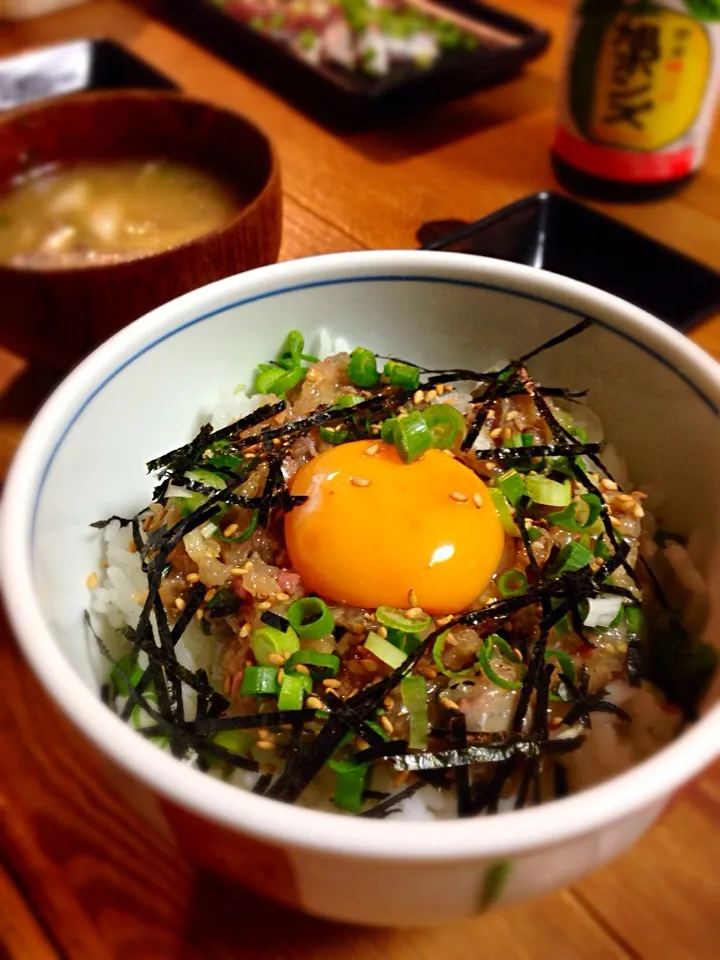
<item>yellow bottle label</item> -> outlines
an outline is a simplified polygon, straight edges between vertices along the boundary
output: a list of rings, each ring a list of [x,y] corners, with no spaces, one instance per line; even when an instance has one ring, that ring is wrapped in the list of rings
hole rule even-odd
[[[694,124],[701,108],[709,79],[711,62],[711,43],[705,27],[689,16],[666,8],[657,8],[649,13],[621,12],[604,37],[596,68],[596,83],[588,132],[591,140],[609,145],[643,151],[653,151],[666,146],[684,135]]]

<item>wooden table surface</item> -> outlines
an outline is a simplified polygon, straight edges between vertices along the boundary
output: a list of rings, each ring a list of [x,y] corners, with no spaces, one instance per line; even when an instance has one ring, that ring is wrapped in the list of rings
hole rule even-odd
[[[566,891],[453,928],[400,933],[343,927],[297,916],[215,879],[194,873],[165,841],[145,832],[120,799],[104,785],[99,758],[49,702],[22,661],[4,623],[0,622],[0,957],[15,960],[155,960],[181,958],[285,958],[289,960],[403,960],[451,957],[455,960],[600,960],[631,957],[709,960],[720,955],[720,764],[709,770],[679,795],[651,833],[621,859]],[[207,52],[151,14],[163,5],[97,0],[43,19],[0,28],[0,54],[85,35],[109,36],[125,44],[179,82],[186,91],[245,113],[265,128],[279,148],[286,196],[282,258],[353,249],[415,246],[415,229],[424,221],[456,217],[471,220],[539,188],[554,187],[548,156],[569,2],[561,0],[506,0],[506,7],[551,29],[555,39],[549,51],[522,76],[499,88],[470,96],[420,119],[341,138],[314,123],[263,87]],[[720,270],[720,131],[716,131],[705,170],[678,198],[645,206],[613,206],[612,214]],[[0,348],[0,477],[4,474],[28,421],[53,385],[53,377]],[[692,338],[720,358],[720,316],[697,328]]]

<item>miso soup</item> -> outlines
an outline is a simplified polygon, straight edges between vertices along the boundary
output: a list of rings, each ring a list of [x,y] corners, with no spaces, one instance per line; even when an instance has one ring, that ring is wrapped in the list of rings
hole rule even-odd
[[[48,166],[36,169],[14,181],[7,192],[0,194],[0,263],[21,267],[68,267],[117,262],[160,252],[208,233],[226,224],[238,209],[239,199],[231,188],[218,177],[198,167],[176,161],[155,159],[84,162],[69,166]]]

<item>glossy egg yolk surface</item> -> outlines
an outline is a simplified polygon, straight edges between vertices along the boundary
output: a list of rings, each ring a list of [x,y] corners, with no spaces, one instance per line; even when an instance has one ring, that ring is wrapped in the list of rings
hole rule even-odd
[[[394,446],[374,441],[357,441],[332,448],[301,467],[290,483],[291,494],[308,496],[308,500],[288,513],[285,520],[286,542],[293,568],[301,575],[307,589],[332,602],[371,608],[384,604],[401,609],[416,605],[434,615],[452,614],[469,606],[488,584],[499,562],[504,546],[504,533],[486,486],[466,465],[434,448],[410,464],[403,463]]]

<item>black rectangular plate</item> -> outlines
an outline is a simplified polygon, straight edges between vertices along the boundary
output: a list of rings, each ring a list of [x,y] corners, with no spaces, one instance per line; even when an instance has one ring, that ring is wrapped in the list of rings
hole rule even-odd
[[[84,38],[60,44],[31,50],[12,57],[0,59],[0,111],[10,109],[35,101],[63,94],[95,90],[106,90],[128,88],[176,90],[178,85],[123,47],[109,40]]]
[[[463,252],[517,262],[554,272],[585,282],[625,299],[683,331],[720,309],[720,274],[612,218],[608,217],[564,196],[550,192],[542,192],[522,199],[470,225],[447,222],[425,225],[417,234],[425,249]]]
[[[503,80],[518,72],[526,62],[540,54],[549,43],[549,33],[527,22],[475,0],[438,0],[448,9],[512,35],[517,44],[482,48],[472,51],[452,52],[442,55],[431,69],[403,67],[382,78],[376,78],[334,67],[310,64],[292,52],[288,46],[250,28],[209,0],[179,0],[171,12],[161,4],[154,4],[158,15],[167,17],[213,51],[272,86],[282,95],[322,118],[343,124],[374,121],[404,111],[421,109],[430,103],[460,95],[476,88]]]

